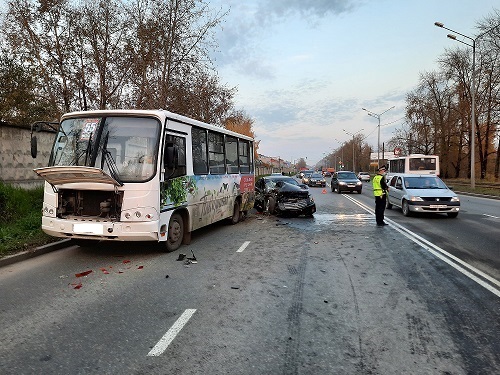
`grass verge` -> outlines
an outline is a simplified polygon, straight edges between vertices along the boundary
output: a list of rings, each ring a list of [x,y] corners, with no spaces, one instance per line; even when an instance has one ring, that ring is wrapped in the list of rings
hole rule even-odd
[[[500,183],[496,182],[484,181],[476,181],[474,190],[471,188],[471,184],[469,179],[447,179],[444,180],[447,185],[453,187],[454,192],[462,192],[493,196],[500,197]]]
[[[43,187],[28,190],[14,187],[0,183],[0,257],[31,249],[58,240],[53,237],[47,235],[41,229],[41,214],[43,198]]]

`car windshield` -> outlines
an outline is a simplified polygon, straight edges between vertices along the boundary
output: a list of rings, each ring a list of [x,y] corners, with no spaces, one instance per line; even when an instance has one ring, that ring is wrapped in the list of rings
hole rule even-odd
[[[337,173],[338,179],[344,180],[345,179],[357,179],[355,173],[351,172],[347,172],[343,173]]]
[[[267,179],[266,182],[266,187],[269,188],[273,188],[275,187],[277,182],[282,181],[293,185],[297,185],[298,186],[299,184],[296,180],[290,177],[285,177],[281,178],[277,178]]]
[[[442,180],[436,177],[407,177],[405,180],[405,187],[408,189],[447,189],[447,187]]]
[[[311,176],[311,178],[317,178],[322,179],[323,177],[323,175],[319,173],[313,173]]]

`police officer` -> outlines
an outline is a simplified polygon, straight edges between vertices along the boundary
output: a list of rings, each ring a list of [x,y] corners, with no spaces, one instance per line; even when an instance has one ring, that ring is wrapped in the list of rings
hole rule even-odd
[[[386,168],[384,165],[378,168],[378,174],[374,177],[372,182],[375,199],[375,213],[377,226],[381,227],[387,225],[384,221],[384,213],[386,205],[386,194],[389,189],[385,178]]]

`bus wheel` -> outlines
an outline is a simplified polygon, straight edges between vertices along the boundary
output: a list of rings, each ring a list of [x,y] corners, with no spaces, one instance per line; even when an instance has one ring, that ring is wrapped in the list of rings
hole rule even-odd
[[[238,200],[236,200],[234,204],[233,213],[233,214],[230,218],[230,224],[235,225],[233,224],[237,224],[240,220],[242,214],[240,211],[240,205]]]
[[[177,250],[180,246],[182,242],[184,233],[184,225],[183,220],[180,214],[176,213],[171,216],[168,229],[168,237],[166,243],[166,251],[171,252]]]

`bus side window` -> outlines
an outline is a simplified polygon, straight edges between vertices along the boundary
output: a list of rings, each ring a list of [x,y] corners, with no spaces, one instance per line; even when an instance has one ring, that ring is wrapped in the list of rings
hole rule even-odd
[[[177,155],[177,168],[172,169],[165,167],[166,171],[166,175],[170,178],[186,175],[186,143],[185,138],[171,135],[167,135],[166,138],[165,145],[164,154],[166,154],[168,145],[173,145],[175,147]]]
[[[231,136],[226,136],[225,141],[226,160],[227,168],[227,173],[239,173],[238,160],[238,143],[236,138]]]
[[[241,173],[248,173],[251,171],[250,168],[251,163],[249,151],[250,151],[249,144],[249,142],[245,140],[240,140],[239,143],[238,151],[240,168]]]
[[[224,141],[224,135],[210,131],[208,133],[208,148],[210,171],[211,174],[225,174]]]
[[[207,145],[207,134],[206,130],[201,129],[197,128],[192,128],[192,145],[193,173],[197,175],[208,174]]]

